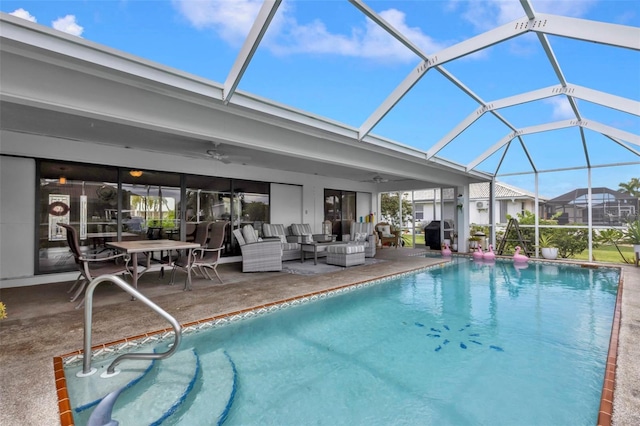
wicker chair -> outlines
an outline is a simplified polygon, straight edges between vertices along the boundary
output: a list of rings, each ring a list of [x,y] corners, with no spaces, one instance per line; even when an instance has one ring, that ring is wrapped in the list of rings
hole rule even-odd
[[[394,246],[398,249],[399,231],[391,231],[391,225],[385,222],[381,222],[375,225],[375,229],[378,234],[379,239],[382,247],[386,244],[390,246]]]
[[[246,225],[241,229],[237,229],[233,230],[233,234],[240,246],[242,254],[242,272],[282,271],[282,245],[281,241],[275,239],[259,241],[254,228],[250,225]]]

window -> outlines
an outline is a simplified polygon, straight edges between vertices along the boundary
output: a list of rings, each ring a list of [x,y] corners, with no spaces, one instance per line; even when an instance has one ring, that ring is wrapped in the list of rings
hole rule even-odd
[[[225,237],[223,256],[239,254],[239,247],[232,247],[231,230],[246,224],[251,224],[261,232],[262,223],[269,221],[269,183],[207,176],[187,175],[157,171],[46,161],[38,161],[39,185],[37,193],[40,207],[38,215],[39,228],[37,234],[39,240],[36,267],[37,273],[51,273],[71,271],[77,269],[69,252],[64,229],[57,223],[68,223],[77,228],[82,251],[96,253],[105,252],[105,244],[108,240],[162,238],[190,240],[193,236],[197,222],[223,220],[233,223]]]

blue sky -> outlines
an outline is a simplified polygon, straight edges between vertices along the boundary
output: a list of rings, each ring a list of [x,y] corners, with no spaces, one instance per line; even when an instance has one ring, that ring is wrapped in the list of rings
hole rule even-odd
[[[357,8],[345,1],[284,1],[239,85],[240,89],[353,126],[358,128],[421,61],[416,56],[367,19]],[[43,25],[222,83],[227,75],[262,2],[253,0],[137,1],[9,1],[3,0],[0,9]],[[518,1],[367,1],[367,4],[429,55],[525,15]],[[445,69],[487,102],[559,84],[535,35],[527,34],[443,65]],[[479,105],[435,70],[429,71],[371,132],[426,151]],[[640,52],[552,36],[547,36],[568,82],[638,101],[640,97]],[[536,12],[640,27],[640,2],[631,0],[531,1]],[[584,166],[586,157],[576,128],[527,136],[525,143],[537,167],[542,170]],[[487,113],[437,155],[466,165],[511,131],[498,120]],[[501,115],[518,128],[573,118],[564,97],[556,97],[499,110]],[[640,117],[579,100],[578,106],[583,117],[639,135]],[[590,159],[593,165],[635,161],[640,159],[603,136],[587,130]],[[552,197],[586,183],[586,171],[540,174],[541,194]],[[618,184],[640,176],[640,165],[593,170],[593,185],[617,188]],[[521,147],[515,140],[500,168],[499,174],[532,170]],[[533,175],[500,177],[506,182],[533,191]],[[502,150],[480,165],[478,169],[495,172]]]

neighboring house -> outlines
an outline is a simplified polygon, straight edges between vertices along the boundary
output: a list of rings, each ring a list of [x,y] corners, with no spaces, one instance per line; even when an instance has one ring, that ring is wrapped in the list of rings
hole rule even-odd
[[[638,209],[640,200],[628,194],[604,187],[600,187],[591,189],[592,209],[592,225],[622,225],[628,221],[637,218]],[[578,188],[547,201],[546,212],[549,217],[557,213],[561,213],[558,219],[559,224],[576,223],[588,224],[588,188]]]
[[[496,181],[495,190],[494,219],[496,223],[504,223],[508,221],[507,216],[515,217],[519,213],[526,211],[535,212],[535,194],[520,188],[515,187]],[[489,224],[490,220],[489,213],[490,200],[489,183],[470,184],[469,209],[469,220],[471,224]],[[436,189],[413,191],[415,207],[414,215],[416,222],[427,223],[433,220],[440,219],[440,191]],[[452,188],[442,190],[442,197],[444,201],[444,218],[453,218],[458,200]],[[548,198],[539,196],[540,211],[544,211],[543,206]],[[408,199],[411,200],[411,193],[408,193]]]

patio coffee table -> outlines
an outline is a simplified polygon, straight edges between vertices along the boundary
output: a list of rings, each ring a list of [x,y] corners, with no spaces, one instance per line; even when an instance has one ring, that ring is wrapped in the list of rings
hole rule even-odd
[[[301,253],[301,264],[305,261],[305,252],[313,253],[314,257],[314,265],[317,265],[318,254],[326,256],[326,251],[327,247],[334,245],[343,245],[347,243],[330,241],[328,242],[321,242],[315,241],[310,243],[300,243]]]

